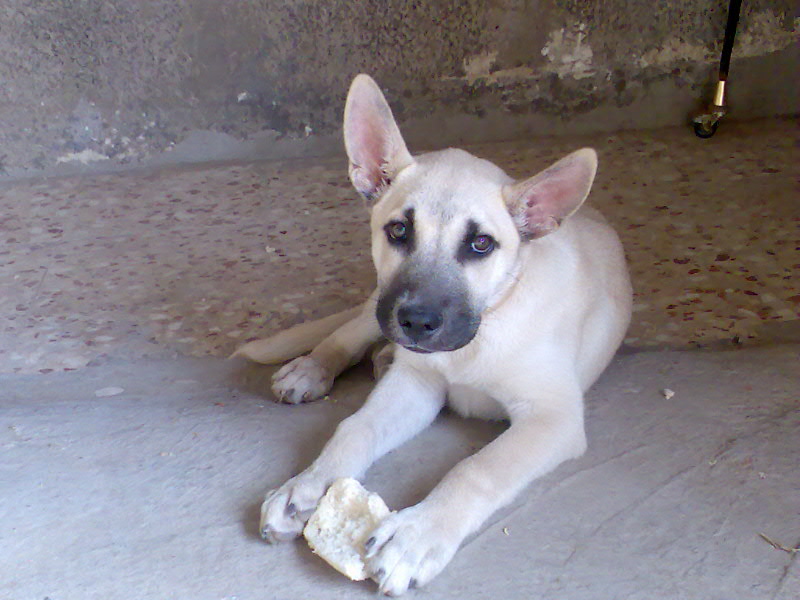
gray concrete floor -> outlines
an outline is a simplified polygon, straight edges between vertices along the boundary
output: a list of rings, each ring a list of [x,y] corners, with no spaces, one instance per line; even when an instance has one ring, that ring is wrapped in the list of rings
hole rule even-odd
[[[318,164],[260,163],[18,183],[0,189],[0,305],[5,319],[0,334],[0,600],[321,599],[375,597],[374,583],[351,583],[318,560],[302,542],[268,547],[257,535],[258,509],[263,493],[309,463],[338,423],[360,405],[372,385],[368,367],[357,367],[340,380],[327,402],[293,407],[273,404],[267,388],[271,369],[223,359],[238,343],[356,302],[371,286],[364,221],[338,161]],[[796,167],[788,121],[729,125],[706,143],[680,129],[539,141],[531,151],[518,142],[478,148],[519,175],[541,167],[563,151],[587,144],[600,148],[602,175],[592,199],[617,225],[629,254],[636,292],[636,312],[625,348],[587,397],[588,453],[537,482],[469,539],[443,574],[417,596],[426,598],[795,600],[800,594],[800,569],[794,549],[800,544],[800,397],[798,316]],[[431,429],[375,465],[363,482],[396,509],[418,501],[453,464],[496,436],[503,427],[444,414]]]
[[[351,583],[314,556],[302,541],[269,547],[257,535],[261,495],[310,461],[339,420],[357,408],[372,384],[367,369],[356,369],[339,382],[329,402],[299,406],[277,405],[259,391],[269,370],[211,359],[166,358],[155,361],[115,362],[73,373],[1,376],[3,395],[0,479],[0,597],[4,600],[170,599],[207,600],[376,598],[372,582]],[[465,544],[441,576],[417,594],[422,598],[745,600],[795,599],[800,588],[800,564],[794,554],[769,546],[760,533],[789,548],[800,544],[800,416],[799,345],[720,352],[645,352],[619,357],[588,396],[589,452],[537,482]],[[397,509],[418,501],[451,465],[494,437],[502,426],[444,415],[434,427],[375,465],[363,483]],[[125,390],[112,397],[96,397],[96,391],[112,387]],[[676,392],[668,401],[661,392],[665,387]]]

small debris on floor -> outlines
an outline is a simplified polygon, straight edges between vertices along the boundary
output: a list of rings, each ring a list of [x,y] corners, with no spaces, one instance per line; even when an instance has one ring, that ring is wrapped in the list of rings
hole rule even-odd
[[[115,396],[121,394],[125,391],[123,388],[117,387],[106,387],[96,390],[94,393],[97,398],[102,398]]]

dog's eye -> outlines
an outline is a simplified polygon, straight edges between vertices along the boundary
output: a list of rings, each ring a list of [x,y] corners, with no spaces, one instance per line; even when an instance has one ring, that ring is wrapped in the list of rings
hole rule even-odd
[[[484,255],[490,253],[495,247],[495,241],[490,235],[478,235],[470,242],[470,249],[475,253]]]
[[[389,222],[385,227],[385,231],[390,242],[401,243],[405,242],[408,236],[407,227],[403,222],[397,221]]]

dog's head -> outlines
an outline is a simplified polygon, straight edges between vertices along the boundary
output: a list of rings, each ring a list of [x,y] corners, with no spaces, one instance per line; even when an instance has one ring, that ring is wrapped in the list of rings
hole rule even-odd
[[[461,150],[450,149],[411,157],[388,105],[376,83],[366,75],[358,75],[351,86],[345,110],[344,131],[351,182],[371,207],[372,253],[377,272],[379,296],[376,315],[386,338],[416,352],[452,351],[467,345],[478,332],[482,315],[500,301],[518,278],[520,245],[557,230],[563,220],[577,210],[587,196],[596,171],[597,158],[593,149],[578,150],[532,178],[515,182],[498,167]]]

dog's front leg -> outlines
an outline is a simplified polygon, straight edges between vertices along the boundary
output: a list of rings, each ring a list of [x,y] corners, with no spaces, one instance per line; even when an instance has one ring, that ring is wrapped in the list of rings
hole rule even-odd
[[[368,564],[383,593],[397,595],[404,593],[408,588],[426,584],[446,566],[466,536],[478,529],[493,512],[509,502],[531,481],[551,470],[565,460],[580,455],[585,449],[581,402],[579,398],[573,402],[554,408],[540,410],[512,421],[512,426],[491,443],[453,468],[426,499],[416,505],[389,516],[376,529],[368,542]]]
[[[339,477],[361,477],[370,465],[381,456],[405,442],[430,424],[443,407],[445,396],[445,383],[438,374],[424,373],[404,364],[394,364],[369,396],[362,408],[341,423],[319,456],[310,467],[275,490],[268,493],[261,509],[261,536],[268,541],[275,542],[293,538],[300,534],[306,522],[331,483]]]

